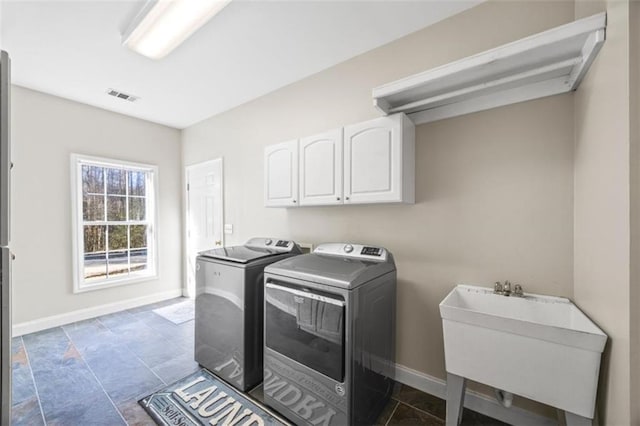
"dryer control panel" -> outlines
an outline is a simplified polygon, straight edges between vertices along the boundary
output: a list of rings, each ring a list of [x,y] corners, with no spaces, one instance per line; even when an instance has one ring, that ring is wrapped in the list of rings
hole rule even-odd
[[[362,260],[382,262],[387,261],[388,253],[386,249],[381,247],[363,245],[352,243],[326,243],[318,246],[314,251],[315,254],[331,255],[358,259]]]

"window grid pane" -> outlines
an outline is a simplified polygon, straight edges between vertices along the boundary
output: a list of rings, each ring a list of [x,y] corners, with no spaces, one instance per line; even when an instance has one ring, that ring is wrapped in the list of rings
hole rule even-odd
[[[99,221],[104,220],[104,195],[85,194],[83,197],[83,221]]]
[[[146,173],[139,171],[129,171],[128,176],[128,192],[130,195],[141,196],[143,197],[146,196]]]
[[[85,280],[100,280],[107,276],[106,263],[106,226],[84,226],[84,247],[85,245],[84,261],[85,265],[84,270],[84,276]]]
[[[128,196],[128,215],[129,220],[140,220],[144,221],[146,214],[146,197]]]
[[[82,186],[82,226],[84,230],[84,251],[83,255],[84,267],[83,275],[85,283],[94,283],[107,282],[111,279],[122,279],[134,272],[149,270],[149,251],[150,223],[148,216],[147,186],[150,182],[150,171],[83,164],[81,168]]]
[[[104,168],[102,167],[86,165],[82,165],[82,170],[83,194],[104,194]]]
[[[107,194],[112,195],[126,195],[126,176],[127,174],[124,169],[106,168],[107,174]]]

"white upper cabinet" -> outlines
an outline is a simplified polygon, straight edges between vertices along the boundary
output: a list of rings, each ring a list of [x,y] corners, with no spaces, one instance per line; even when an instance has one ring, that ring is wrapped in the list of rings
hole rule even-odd
[[[405,114],[397,114],[344,127],[344,204],[395,202],[414,203],[415,137],[415,127]]]
[[[317,135],[300,139],[299,146],[299,164],[300,168],[299,179],[299,186],[300,194],[299,205],[321,205],[342,204],[343,182],[343,150],[342,129],[340,128]]]
[[[298,141],[294,140],[266,147],[264,155],[264,171],[265,175],[264,200],[265,206],[278,207],[289,207],[297,205],[298,187]]]
[[[385,203],[414,203],[415,129],[413,122],[401,113],[329,131],[313,136],[265,147],[264,170],[265,174],[264,201],[266,207],[287,207],[350,204]]]

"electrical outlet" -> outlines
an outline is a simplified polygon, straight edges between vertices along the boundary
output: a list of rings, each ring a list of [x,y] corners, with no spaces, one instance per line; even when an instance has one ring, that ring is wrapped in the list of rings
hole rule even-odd
[[[225,224],[224,227],[224,233],[227,234],[233,234],[233,225],[231,224]]]

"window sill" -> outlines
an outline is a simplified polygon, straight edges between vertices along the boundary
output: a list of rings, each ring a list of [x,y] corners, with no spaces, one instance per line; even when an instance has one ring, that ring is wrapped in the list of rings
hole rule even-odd
[[[146,282],[158,279],[158,273],[154,273],[152,274],[139,275],[129,276],[130,277],[114,280],[102,281],[90,284],[83,284],[79,286],[75,286],[74,293],[81,293],[121,286]]]

